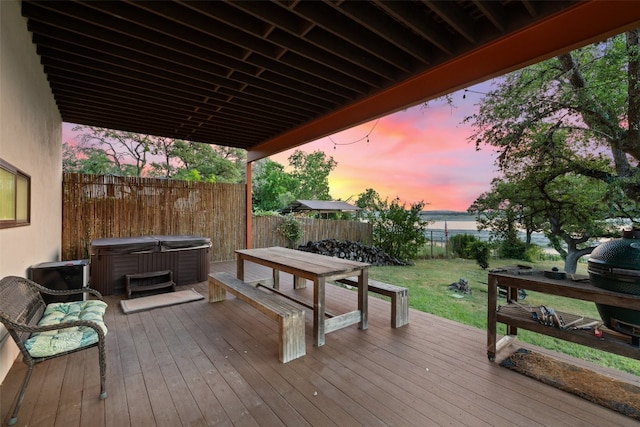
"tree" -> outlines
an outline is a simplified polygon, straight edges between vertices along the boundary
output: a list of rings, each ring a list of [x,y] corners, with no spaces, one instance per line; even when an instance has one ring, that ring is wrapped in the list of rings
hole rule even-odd
[[[252,202],[255,210],[276,210],[284,208],[295,200],[330,200],[328,175],[338,165],[331,157],[327,157],[323,152],[318,151],[308,154],[297,149],[288,159],[292,172],[286,172],[284,166],[269,159],[257,161],[254,165],[252,184]]]
[[[380,205],[382,201],[380,195],[373,189],[369,188],[359,195],[355,205],[361,209],[360,214],[365,216],[370,215],[378,211]]]
[[[467,211],[476,214],[480,229],[490,229],[494,237],[501,241],[500,257],[525,259],[532,231],[544,232],[554,248],[565,259],[565,271],[571,273],[575,272],[578,259],[593,249],[592,239],[599,236],[610,236],[614,234],[617,223],[608,220],[609,206],[602,202],[606,197],[607,186],[594,179],[573,173],[567,173],[563,175],[549,174],[547,169],[533,166],[524,168],[525,173],[516,176],[507,172],[505,178],[494,180],[490,191],[480,196]],[[527,244],[519,241],[517,234],[519,230],[527,230]]]
[[[175,140],[170,148],[170,156],[171,160],[175,165],[173,178],[178,179],[184,179],[184,177],[199,177],[198,180],[212,182],[240,182],[242,179],[242,174],[234,161],[221,157],[218,151],[208,144],[179,140]]]
[[[63,156],[62,160],[63,166],[63,171],[68,172],[77,172],[78,164],[79,160],[77,156],[77,152],[76,148],[67,142],[63,142]]]
[[[449,240],[449,244],[451,248],[452,253],[461,258],[470,259],[474,257],[474,253],[472,251],[472,245],[480,240],[477,237],[469,234],[458,234],[453,236]]]
[[[492,239],[505,240],[512,235],[514,230],[524,230],[526,236],[525,245],[530,245],[532,233],[536,231],[541,231],[541,223],[545,219],[535,215],[535,210],[529,208],[528,203],[521,198],[523,191],[517,183],[508,181],[503,178],[497,178],[492,181],[491,190],[480,195],[468,209],[468,213],[475,214],[479,230],[490,230],[492,234]]]
[[[498,149],[497,164],[504,175],[502,182],[515,186],[510,190],[493,188],[499,194],[489,194],[473,209],[478,212],[487,207],[482,204],[493,197],[504,203],[499,208],[496,201],[491,202],[495,209],[509,208],[494,219],[518,220],[521,226],[526,218],[532,222],[526,227],[543,228],[552,242],[563,242],[568,246],[565,256],[565,268],[572,268],[574,258],[590,252],[594,246],[588,244],[590,238],[609,234],[605,220],[612,218],[624,218],[634,222],[640,197],[640,81],[638,29],[601,43],[574,51],[509,74],[482,100],[478,112],[465,120],[472,122],[475,131],[470,138],[477,146],[488,145]]]
[[[338,164],[331,156],[327,157],[324,152],[318,151],[308,154],[297,149],[288,159],[290,165],[293,169],[291,175],[299,184],[296,194],[296,199],[307,200],[331,200],[329,189],[328,177],[330,173]]]
[[[427,240],[425,232],[428,222],[422,220],[420,214],[426,204],[422,202],[414,203],[406,210],[406,204],[401,204],[398,198],[394,199],[390,202],[386,199],[382,200],[377,192],[372,189],[368,189],[359,195],[356,205],[363,209],[363,216],[372,224],[373,232],[373,245],[382,249],[391,256],[404,261],[413,260],[418,256],[418,250],[426,244]]]
[[[154,144],[153,138],[149,135],[90,126],[75,126],[72,131],[79,132],[86,132],[79,135],[80,141],[84,149],[91,149],[101,151],[113,164],[120,175],[127,176],[142,176],[144,168],[147,164],[147,158]]]
[[[125,176],[147,176],[187,180],[215,182],[241,182],[244,178],[244,165],[246,161],[246,153],[242,150],[234,148],[220,147],[194,142],[94,127],[76,126],[73,131],[82,132],[79,136],[82,146],[73,153],[66,153],[62,163],[65,171],[73,169],[77,172],[103,174],[107,173]],[[71,151],[70,145],[67,149]]]
[[[173,161],[173,150],[176,143],[178,141],[171,138],[158,137],[155,142],[155,146],[150,149],[155,159],[156,160],[151,162],[151,167],[148,174],[153,177],[157,177],[172,178],[177,168]]]
[[[220,158],[228,161],[232,163],[239,172],[240,170],[241,180],[245,180],[245,170],[247,157],[246,150],[238,148],[214,145],[212,147],[214,151]]]
[[[90,147],[86,148],[80,148],[74,147],[67,143],[63,143],[63,171],[75,173],[99,175],[118,175],[122,172],[116,168],[112,161],[104,151]]]
[[[296,199],[296,191],[300,186],[298,181],[284,170],[284,166],[276,162],[269,159],[258,160],[254,165],[254,170],[252,182],[252,204],[254,210],[270,211],[274,211],[285,207]]]

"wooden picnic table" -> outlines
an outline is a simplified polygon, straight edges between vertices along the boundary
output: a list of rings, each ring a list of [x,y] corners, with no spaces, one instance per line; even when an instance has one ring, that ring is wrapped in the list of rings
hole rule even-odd
[[[278,289],[278,279],[280,271],[294,275],[294,283],[300,284],[300,280],[309,280],[313,282],[313,323],[314,341],[317,346],[322,346],[325,342],[325,334],[358,323],[360,329],[368,329],[368,307],[367,303],[368,293],[368,272],[369,264],[280,247],[236,250],[237,258],[237,278],[244,281],[244,266],[246,261],[266,266],[273,270],[273,287]],[[334,316],[327,319],[325,315],[325,297],[326,281],[342,279],[349,277],[357,277],[358,283],[358,309],[344,314]]]

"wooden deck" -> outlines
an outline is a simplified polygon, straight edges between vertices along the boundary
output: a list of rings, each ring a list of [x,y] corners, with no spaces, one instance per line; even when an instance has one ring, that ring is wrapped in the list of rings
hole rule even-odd
[[[277,323],[232,296],[222,303],[210,304],[204,300],[124,316],[116,297],[109,297],[107,348],[107,400],[100,401],[97,353],[95,349],[46,362],[36,367],[16,425],[43,426],[282,426],[430,426],[434,425],[501,426],[563,425],[586,426],[638,425],[637,421],[488,362],[486,354],[486,332],[411,309],[410,324],[397,330],[389,327],[389,302],[370,296],[369,329],[362,331],[353,326],[328,334],[324,347],[314,347],[311,330],[311,313],[307,312],[307,355],[286,364],[278,363]],[[0,388],[0,418],[5,426],[26,366],[17,361]],[[339,313],[354,309],[357,293],[328,285],[326,302],[328,311]],[[282,274],[280,288],[312,300],[311,286],[293,292],[291,276]],[[553,353],[557,356],[640,385],[640,378],[600,368]],[[247,280],[268,277],[269,272],[257,267],[247,270]],[[214,264],[211,270],[235,272],[235,263]],[[192,286],[206,296],[206,282]]]

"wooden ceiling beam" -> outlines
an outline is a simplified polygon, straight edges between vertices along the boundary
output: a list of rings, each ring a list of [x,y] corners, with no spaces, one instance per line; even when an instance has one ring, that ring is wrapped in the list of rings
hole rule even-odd
[[[640,9],[636,2],[616,1],[585,1],[576,4],[539,22],[530,25],[440,65],[379,92],[365,99],[325,115],[318,119],[257,145],[248,152],[247,159],[253,161],[278,153],[429,100],[543,60],[563,52],[569,51],[640,26]]]

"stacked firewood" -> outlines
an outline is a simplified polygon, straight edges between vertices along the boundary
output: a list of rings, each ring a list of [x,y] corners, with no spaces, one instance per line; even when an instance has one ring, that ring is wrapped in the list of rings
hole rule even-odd
[[[346,241],[340,241],[333,239],[328,239],[314,242],[310,241],[305,245],[299,245],[298,250],[345,259],[367,263],[378,266],[389,265],[407,265],[396,258],[390,256],[385,252],[377,247],[364,245],[358,242]]]

